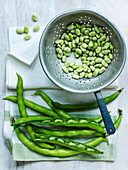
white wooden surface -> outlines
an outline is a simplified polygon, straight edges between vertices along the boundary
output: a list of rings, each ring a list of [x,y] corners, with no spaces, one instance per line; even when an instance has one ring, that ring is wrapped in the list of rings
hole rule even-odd
[[[6,0],[0,0],[0,117],[1,115],[0,124],[0,169],[3,170],[32,170],[32,169],[36,170],[40,169],[49,170],[67,170],[65,169],[74,170],[94,170],[92,169],[99,170],[128,170],[128,69],[128,65],[127,63],[123,72],[119,78],[120,82],[120,87],[125,87],[125,89],[120,96],[119,104],[119,108],[123,109],[124,113],[123,119],[120,127],[118,131],[116,147],[116,158],[115,162],[103,162],[81,161],[68,161],[64,162],[58,161],[52,162],[48,161],[36,162],[14,162],[5,144],[3,135],[3,131],[2,126],[3,128],[4,108],[4,103],[1,98],[5,96],[5,59],[9,48],[8,41],[8,28],[15,26],[23,26],[27,25],[32,26],[31,17],[35,12],[39,17],[39,25],[45,25],[57,14],[64,11],[72,9],[81,8],[93,10],[102,14],[107,17],[113,22],[117,25],[124,37],[127,45],[128,39],[128,0],[66,0]]]

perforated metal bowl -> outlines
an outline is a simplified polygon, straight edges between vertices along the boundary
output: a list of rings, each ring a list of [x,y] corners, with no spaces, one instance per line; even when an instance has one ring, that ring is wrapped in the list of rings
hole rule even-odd
[[[74,10],[72,11],[66,12],[59,15],[54,18],[49,22],[44,31],[41,37],[40,42],[39,49],[39,53],[41,64],[44,70],[47,75],[55,84],[64,89],[73,92],[83,93],[94,92],[104,88],[110,84],[118,77],[122,70],[124,66],[126,57],[126,49],[124,41],[119,31],[114,24],[113,24],[107,19],[99,14],[92,11],[84,10]],[[75,22],[83,24],[90,23],[93,25],[102,26],[106,34],[110,39],[115,48],[113,54],[114,58],[112,62],[104,73],[94,78],[88,79],[84,78],[79,80],[72,79],[72,73],[66,74],[62,71],[62,68],[64,64],[58,59],[56,53],[54,43],[65,31],[66,30],[66,26],[70,24],[71,23],[77,23]],[[70,57],[67,57],[67,61],[76,60],[73,53],[72,53]],[[77,63],[80,63],[79,59],[77,59]]]

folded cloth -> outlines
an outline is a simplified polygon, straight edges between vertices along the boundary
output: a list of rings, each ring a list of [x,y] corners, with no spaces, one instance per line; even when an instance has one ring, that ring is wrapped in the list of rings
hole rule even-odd
[[[33,27],[29,27],[29,34],[32,36],[30,40],[28,41],[25,40],[24,37],[26,34],[17,34],[16,31],[17,27],[10,28],[9,31],[9,40],[10,50],[9,54],[13,56],[23,62],[29,65],[31,65],[31,64],[35,58],[38,53],[38,49],[40,37],[44,29],[44,28],[45,27],[41,26],[39,31],[38,32],[34,32],[33,29]]]
[[[34,42],[28,41],[30,43],[21,43],[23,35],[13,35],[17,28],[11,28],[11,32],[9,29],[9,35],[10,51],[7,58],[6,67],[6,77],[7,95],[16,95],[16,91],[12,89],[16,89],[17,79],[16,73],[18,73],[22,76],[24,84],[24,89],[28,89],[24,91],[24,97],[35,102],[44,106],[48,107],[46,103],[38,97],[30,96],[35,92],[31,89],[37,89],[42,88],[54,101],[58,101],[62,103],[72,103],[91,102],[96,100],[93,93],[89,94],[77,94],[68,92],[64,90],[58,90],[59,88],[50,81],[42,70],[37,53],[38,46],[38,42]],[[75,156],[67,158],[55,158],[37,154],[31,151],[20,142],[17,138],[15,134],[10,126],[10,117],[14,117],[17,119],[19,116],[17,105],[11,102],[7,101],[5,103],[5,116],[4,129],[4,133],[8,148],[12,150],[13,158],[16,161],[26,161],[49,160],[108,160],[113,161],[115,158],[115,142],[116,134],[109,137],[110,143],[109,147],[104,143],[98,146],[98,150],[99,149],[104,151],[104,155],[92,156],[86,154],[82,154]],[[91,117],[100,115],[99,108],[91,110],[82,112],[73,112],[72,115],[76,117],[87,117],[91,118]],[[114,92],[118,85],[118,81],[116,81],[103,91],[103,96],[109,95]],[[111,114],[114,119],[115,115],[117,118],[117,112],[115,112],[117,105],[117,100],[116,100],[108,105],[108,109],[113,113]],[[29,115],[37,114],[33,110],[27,109]],[[84,142],[87,140],[78,138],[78,141]],[[37,34],[37,39],[39,39],[41,34]],[[37,33],[31,32],[32,37]],[[18,41],[16,39],[17,36],[21,36]],[[35,54],[30,53],[28,52],[33,50]],[[25,48],[25,52],[21,51]],[[15,48],[17,43],[17,49]],[[32,56],[33,59],[31,59],[31,54]],[[22,49],[21,47],[22,44]]]
[[[6,70],[7,75],[6,78],[6,84],[7,88],[12,89],[16,89],[17,80],[17,76],[16,73],[20,74],[22,76],[24,83],[24,89],[28,89],[49,88],[58,88],[55,84],[51,82],[51,81],[46,75],[43,70],[39,61],[38,55],[35,59],[33,63],[29,66],[18,60],[10,56],[9,55],[7,59]]]

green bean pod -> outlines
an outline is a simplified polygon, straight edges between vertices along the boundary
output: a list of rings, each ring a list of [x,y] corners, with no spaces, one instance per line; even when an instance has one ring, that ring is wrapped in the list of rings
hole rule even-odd
[[[100,137],[96,138],[85,143],[86,145],[95,147],[96,146],[100,143],[103,142],[107,142],[107,145],[109,145],[109,142],[107,138],[103,137]]]
[[[56,118],[60,117],[61,116],[57,115],[57,113],[56,113],[52,110],[40,105],[35,103],[35,102],[28,100],[24,98],[24,102],[25,106],[40,113],[42,113],[49,116]],[[3,99],[6,100],[7,100],[17,103],[17,96],[8,96]]]
[[[42,118],[39,116],[31,116],[33,117],[25,118],[21,118],[17,120],[14,124],[14,126],[15,128],[19,126],[24,126],[28,124],[35,123],[38,125],[54,125],[61,126],[70,127],[85,128],[85,127],[99,132],[101,133],[105,133],[105,130],[97,123],[93,121],[90,121],[84,118],[75,118],[65,119],[60,118],[56,119],[52,118],[46,119]]]
[[[22,78],[21,76],[17,74],[18,78],[17,89],[17,100],[19,112],[22,118],[26,118],[28,117],[27,114],[24,102],[23,95],[23,83]],[[35,132],[33,130],[31,125],[27,125],[26,128],[27,131],[32,140],[34,141],[35,137]],[[55,147],[50,145],[49,144],[43,143],[41,143],[41,144],[37,142],[35,143],[41,147],[52,149]]]
[[[56,144],[67,147],[71,149],[81,151],[79,152],[84,152],[90,154],[101,154],[102,152],[93,147],[90,146],[82,143],[78,142],[72,140],[59,137],[57,137],[49,135],[43,135],[45,134],[41,135],[37,135],[37,134],[35,135],[37,139],[34,141],[43,142],[48,142],[54,144]]]
[[[119,129],[118,128],[121,122],[122,118],[122,110],[120,109],[118,109],[119,115],[118,119],[116,120],[114,124],[115,128],[115,129]]]
[[[70,118],[73,117],[64,111],[55,107],[54,105],[53,107],[52,100],[47,94],[42,91],[37,91],[32,95],[40,95],[41,97],[51,108],[53,110],[60,116],[64,118]]]
[[[33,129],[36,133],[41,134],[45,134],[61,137],[68,137],[83,136],[87,136],[91,135],[96,136],[106,136],[101,133],[97,132],[94,130],[88,130],[90,129],[84,130],[68,130],[64,131],[54,130],[50,130],[43,127],[34,126],[33,124]]]
[[[95,121],[95,122],[99,123],[103,120],[102,117],[103,116],[98,116],[100,117],[90,119],[91,121]]]
[[[64,131],[54,130],[50,130],[43,127],[44,128],[36,126],[33,125],[33,130],[37,133],[42,134],[55,135],[53,136],[67,137],[82,136],[87,136],[91,135],[96,136],[104,136],[103,134],[98,132],[98,134],[96,131],[87,129],[88,130],[83,129],[85,130],[68,130]],[[102,116],[97,117],[99,118],[95,118],[89,119],[92,121],[94,121],[98,123],[102,120]]]
[[[66,111],[74,111],[79,110],[90,109],[98,107],[98,105],[97,101],[91,102],[93,103],[89,103],[75,104],[61,104],[57,102],[52,101],[52,104],[56,107],[60,109],[62,109]],[[105,105],[106,104],[107,104],[111,102],[117,98],[123,89],[122,87],[121,89],[116,92],[113,94],[109,96],[104,98]]]

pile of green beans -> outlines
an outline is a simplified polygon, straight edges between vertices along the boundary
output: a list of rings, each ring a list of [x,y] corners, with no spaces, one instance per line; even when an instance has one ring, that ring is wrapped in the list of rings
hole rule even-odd
[[[105,143],[106,141],[108,145],[109,143],[109,142],[107,138],[101,137],[96,138],[89,141],[85,143],[81,143],[72,141],[73,140],[68,140],[64,138],[57,137],[52,134],[50,135],[45,135],[44,133],[40,135],[36,134],[34,135],[38,138],[35,139],[35,141],[42,142],[47,142],[57,144],[63,146],[65,146],[74,150],[64,149],[55,149],[51,150],[45,149],[40,148],[33,143],[30,139],[28,139],[20,129],[19,127],[15,129],[17,135],[20,140],[26,146],[32,150],[38,153],[50,156],[63,157],[72,156],[80,153],[83,152],[90,154],[102,154],[104,153],[94,148],[96,146],[100,143],[104,141]],[[122,116],[122,110],[119,109],[119,116],[117,120],[116,120],[114,124],[116,129],[118,128],[121,122]],[[14,120],[13,123],[14,125]],[[108,134],[107,135],[108,137]]]
[[[66,157],[76,155],[82,153],[79,151],[68,149],[53,149],[51,150],[47,149],[38,147],[40,146],[35,145],[35,143],[28,138],[20,128],[16,128],[15,131],[18,138],[23,144],[31,150],[37,153],[49,156],[56,157]],[[97,138],[93,140],[88,143],[87,144],[92,147],[93,147],[99,144],[100,142],[105,141],[107,141],[103,139],[105,138],[98,137],[100,138]],[[12,119],[12,123],[14,123],[14,119]],[[102,154],[104,153],[99,151],[100,154]]]
[[[16,121],[12,118],[11,118],[13,126],[17,136],[22,143],[30,149],[37,153],[49,156],[62,157],[72,156],[78,154],[82,153],[91,154],[104,154],[94,147],[98,145],[102,142],[106,142],[109,143],[108,139],[106,138],[109,134],[107,132],[104,128],[105,128],[104,124],[99,124],[102,120],[102,116],[95,118],[88,119],[84,118],[75,118],[66,112],[61,108],[57,108],[51,98],[45,93],[41,91],[36,91],[33,95],[40,95],[45,102],[52,108],[50,109],[44,107],[33,102],[23,98],[23,84],[22,77],[17,74],[18,78],[17,89],[17,96],[9,96],[3,99],[5,100],[9,100],[14,102],[18,104],[19,111],[21,118]],[[89,136],[94,138],[85,143],[77,142],[73,140],[67,138],[75,137],[76,136]],[[26,110],[25,105],[29,108],[38,112],[42,113],[48,116],[38,115],[32,116],[28,116]],[[121,122],[122,116],[122,110],[119,110],[119,115],[118,119],[114,123],[116,129],[118,128]],[[116,98],[122,90],[122,89],[112,95],[112,96],[110,101],[108,96],[105,101],[108,103]],[[25,127],[31,139],[29,139],[19,127]],[[56,130],[50,130],[43,126],[48,125],[58,128]],[[60,145],[60,147],[66,147],[70,149],[63,148],[56,149],[56,145]],[[64,127],[67,129],[61,131],[58,127]],[[96,105],[93,102],[92,106]]]
[[[49,155],[52,155],[52,152],[48,149],[53,149],[54,147],[49,144],[42,142],[44,143],[41,143],[37,141],[36,140],[36,134],[33,130],[32,127],[33,126],[29,124],[25,124],[27,125],[25,126],[30,136],[33,141],[33,142],[28,139],[19,128],[15,128],[16,133],[19,139],[27,146],[31,149],[39,153],[42,153],[47,155],[48,154],[44,152],[49,152]],[[17,100],[19,111],[20,114],[22,118],[20,119],[31,119],[32,121],[32,117],[28,117],[25,106],[24,102],[23,93],[23,81],[21,76],[17,74],[18,78],[17,89]],[[94,152],[93,150],[93,154],[101,154],[102,152],[97,153],[98,151],[99,150],[95,150]],[[49,148],[46,150],[42,148],[42,147]],[[32,147],[33,145],[34,149],[30,147]],[[45,118],[45,120],[49,120],[47,119]],[[45,97],[47,98],[46,94]],[[59,151],[62,152],[63,154],[63,151]],[[57,119],[56,117],[55,121]],[[15,121],[14,125],[16,123]],[[56,155],[55,153],[54,157]],[[77,150],[79,151],[78,148]],[[26,142],[27,140],[27,144]],[[59,152],[58,150],[57,152]],[[75,152],[74,154],[76,154]],[[39,117],[38,118],[39,120]],[[55,152],[56,154],[56,151]]]
[[[113,58],[112,51],[113,53],[114,48],[109,39],[102,28],[97,26],[94,26],[90,24],[83,24],[81,25],[77,23],[76,24],[72,23],[72,24],[67,26],[66,30],[59,39],[55,41],[56,47],[57,57],[64,63],[65,63],[62,69],[67,75],[69,72],[73,73],[71,78],[77,79],[86,78],[90,78],[93,76],[95,77],[103,73],[111,62]],[[83,64],[79,65],[74,61],[68,62],[67,59],[71,52],[75,52],[74,53],[76,59],[81,58],[82,63]]]

